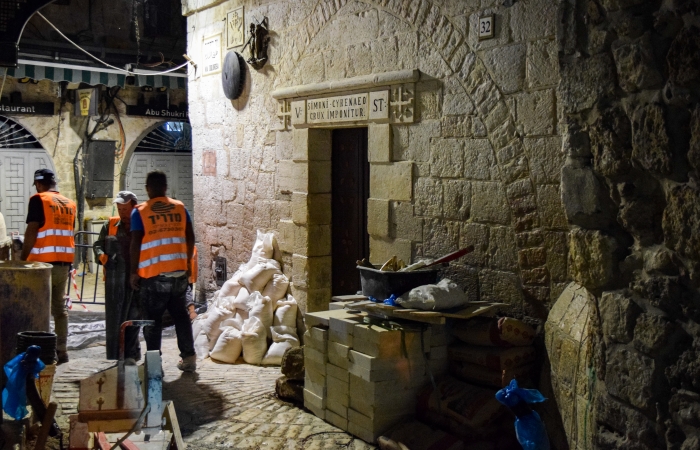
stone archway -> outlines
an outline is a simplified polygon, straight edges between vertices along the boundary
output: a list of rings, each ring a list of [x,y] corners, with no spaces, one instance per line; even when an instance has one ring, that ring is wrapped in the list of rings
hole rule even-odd
[[[495,161],[502,190],[506,197],[509,210],[510,222],[515,235],[514,242],[517,248],[517,272],[525,303],[512,299],[516,310],[544,319],[551,303],[550,294],[551,279],[548,267],[548,252],[543,231],[545,222],[538,205],[538,195],[549,201],[558,201],[558,190],[538,188],[534,180],[531,164],[523,143],[523,136],[516,130],[516,122],[503,94],[482,61],[476,53],[474,37],[466,34],[455,22],[436,5],[429,1],[415,2],[381,1],[360,1],[389,13],[417,32],[429,43],[433,51],[430,55],[443,78],[449,77],[454,82],[452,88],[458,90],[474,106],[473,115],[476,126],[480,127],[490,146],[491,158]],[[303,31],[291,37],[285,53],[293,57],[282,61],[280,71],[293,73],[301,59],[316,37],[341,9],[352,3],[342,0],[327,0],[318,3],[313,11],[299,28]],[[305,88],[313,90],[318,83],[296,88],[303,94]],[[422,30],[433,30],[429,35]]]

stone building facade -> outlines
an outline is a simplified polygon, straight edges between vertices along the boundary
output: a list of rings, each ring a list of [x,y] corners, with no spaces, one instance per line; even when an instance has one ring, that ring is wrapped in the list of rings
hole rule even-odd
[[[472,243],[476,251],[451,266],[449,276],[460,283],[472,299],[508,302],[508,313],[545,323],[548,352],[542,389],[551,397],[554,410],[545,414],[555,448],[697,449],[700,402],[698,382],[698,274],[700,258],[698,172],[700,134],[697,2],[623,0],[523,1],[393,0],[245,1],[183,0],[183,13],[188,19],[188,54],[196,61],[202,59],[202,40],[225,31],[227,13],[244,5],[246,24],[267,17],[271,32],[269,63],[260,70],[249,69],[243,96],[230,102],[222,95],[221,78],[190,71],[188,94],[193,133],[196,232],[201,254],[202,296],[215,292],[211,261],[217,256],[227,257],[230,272],[247,260],[257,228],[276,230],[292,293],[307,312],[324,308],[331,294],[330,211],[333,197],[329,170],[331,129],[353,126],[367,127],[370,178],[367,231],[370,235],[370,260],[377,264],[396,254],[406,261],[439,256]],[[353,122],[317,120],[309,114],[311,101],[360,95],[387,99],[388,111]],[[479,40],[480,19],[494,14],[494,38]],[[295,107],[306,107],[303,121],[295,117]]]

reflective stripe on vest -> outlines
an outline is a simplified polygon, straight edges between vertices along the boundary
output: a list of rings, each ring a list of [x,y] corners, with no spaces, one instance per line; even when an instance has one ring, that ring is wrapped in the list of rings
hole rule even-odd
[[[108,235],[111,236],[116,236],[117,234],[117,224],[119,223],[120,219],[119,217],[113,217],[109,219],[108,226]]]
[[[185,233],[187,212],[182,202],[165,197],[157,197],[137,206],[144,228],[144,235],[141,243],[138,270],[138,274],[143,278],[150,278],[164,273],[187,270],[187,249]]]
[[[44,224],[38,231],[35,243],[27,259],[29,261],[52,262],[64,262],[69,263],[73,262],[75,250],[74,239],[74,227],[77,208],[74,202],[56,192],[47,191],[42,193],[34,194],[41,199],[44,215]]]
[[[195,246],[193,250],[193,254],[192,258],[190,262],[191,273],[188,281],[191,285],[192,284],[197,282],[198,274],[198,258],[197,247]]]

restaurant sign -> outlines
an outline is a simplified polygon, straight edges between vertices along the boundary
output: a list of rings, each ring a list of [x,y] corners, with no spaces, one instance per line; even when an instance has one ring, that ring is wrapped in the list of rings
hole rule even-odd
[[[0,101],[0,114],[13,115],[55,115],[55,106],[53,102],[29,103],[20,102],[16,103],[12,103],[5,101]]]
[[[188,111],[187,106],[183,107],[169,106],[166,108],[161,108],[144,105],[126,105],[126,111],[127,115],[134,116],[138,116],[167,119],[174,121],[188,121]]]

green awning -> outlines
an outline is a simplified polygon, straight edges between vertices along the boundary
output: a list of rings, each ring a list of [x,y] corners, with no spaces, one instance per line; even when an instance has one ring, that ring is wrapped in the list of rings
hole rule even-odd
[[[116,86],[125,87],[127,74],[111,69],[100,69],[83,67],[65,64],[33,61],[19,59],[18,68],[7,68],[7,75],[16,78],[23,78],[27,77],[36,80],[48,79],[57,82],[65,81],[76,83],[85,83],[93,86],[102,84],[109,87]],[[172,89],[181,89],[186,88],[187,76],[183,74],[152,75],[145,73],[134,76],[134,85],[139,87],[144,86],[149,86],[154,88],[165,87]]]

